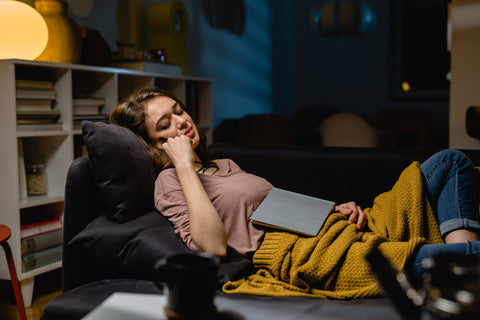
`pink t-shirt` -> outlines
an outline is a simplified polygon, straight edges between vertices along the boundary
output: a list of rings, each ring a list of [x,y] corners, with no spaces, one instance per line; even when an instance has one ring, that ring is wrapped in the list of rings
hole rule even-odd
[[[234,162],[229,159],[219,159],[212,161],[220,168],[216,175],[199,174],[200,181],[204,187],[209,198],[212,202],[224,224],[228,238],[228,245],[243,254],[250,253],[258,249],[264,234],[263,230],[256,228],[248,219],[273,187],[266,179],[245,172]],[[173,225],[176,233],[190,249],[195,251],[199,250],[191,238],[189,224],[189,219],[186,201],[175,168],[162,170],[155,181],[155,205],[158,211],[168,218]]]

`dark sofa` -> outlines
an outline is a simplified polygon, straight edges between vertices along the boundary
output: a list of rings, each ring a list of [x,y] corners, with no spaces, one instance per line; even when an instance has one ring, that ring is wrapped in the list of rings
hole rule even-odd
[[[76,159],[71,165],[66,182],[65,203],[63,261],[63,286],[64,294],[56,298],[45,307],[42,319],[79,319],[114,292],[162,293],[162,286],[155,283],[164,280],[155,267],[155,262],[171,254],[189,251],[174,233],[171,225],[164,217],[153,209],[153,201],[145,207],[138,206],[134,203],[112,204],[107,193],[110,187],[117,187],[118,182],[109,177],[109,184],[102,180],[98,172],[117,170],[100,164],[101,155],[91,133],[97,134],[98,127],[91,127],[90,131],[83,129],[90,158],[84,157]],[[212,158],[231,158],[245,171],[264,177],[277,187],[332,200],[340,203],[354,200],[363,207],[370,206],[375,196],[390,189],[403,169],[413,161],[422,161],[438,150],[413,149],[321,148],[282,146],[247,146],[213,145],[208,149]],[[374,317],[385,319],[392,319],[400,317],[387,299],[364,299],[352,301],[331,301],[308,298],[278,298],[237,295],[225,295],[219,289],[218,296],[234,302],[232,307],[252,315],[240,319],[260,319],[276,317],[280,319],[317,318],[321,315],[327,319],[368,319]],[[219,284],[238,277],[253,271],[251,261],[231,249],[226,260],[221,262]],[[122,156],[107,147],[102,139],[101,148],[109,159]],[[465,150],[475,164],[480,165],[480,151]],[[122,198],[132,197],[133,189],[122,190],[118,192]],[[121,163],[131,175],[136,173],[131,164]],[[143,190],[137,179],[131,188]],[[146,184],[152,183],[152,179],[143,177]],[[94,139],[105,138],[105,132]],[[141,212],[132,215],[136,207]],[[257,317],[259,310],[265,317]],[[127,150],[127,154],[132,154],[132,150]],[[129,192],[126,197],[121,193]]]

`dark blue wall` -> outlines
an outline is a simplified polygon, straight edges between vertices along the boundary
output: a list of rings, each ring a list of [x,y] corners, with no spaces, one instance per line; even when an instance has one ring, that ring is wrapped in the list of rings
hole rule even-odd
[[[310,27],[308,19],[311,10],[314,5],[323,1],[315,0],[302,0],[295,3],[293,14],[293,58],[292,63],[293,83],[292,87],[293,97],[293,111],[303,107],[334,107],[345,111],[368,115],[373,113],[385,104],[388,88],[388,75],[387,71],[389,42],[389,2],[384,0],[364,0],[377,12],[377,23],[375,28],[371,33],[351,36],[344,35],[334,36],[321,35]]]
[[[431,118],[433,130],[444,136],[448,130],[448,99],[398,99],[391,96],[390,83],[391,73],[394,67],[392,37],[391,1],[383,0],[361,0],[376,12],[376,26],[371,32],[360,35],[349,35],[330,36],[320,34],[312,28],[309,22],[312,7],[327,2],[327,0],[280,0],[272,8],[274,26],[273,31],[273,82],[274,110],[290,116],[302,108],[332,108],[345,112],[351,112],[369,119],[388,108],[396,110],[413,109],[425,113]]]

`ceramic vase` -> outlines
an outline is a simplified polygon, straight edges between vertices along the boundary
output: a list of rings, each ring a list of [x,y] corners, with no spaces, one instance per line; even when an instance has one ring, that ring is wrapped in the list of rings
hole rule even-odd
[[[79,27],[72,18],[67,15],[67,3],[63,1],[53,0],[36,0],[35,7],[45,20],[49,31],[49,37],[47,45],[41,55],[35,60],[74,64],[80,62],[82,54],[82,43],[81,32]]]
[[[82,44],[82,57],[81,62],[82,64],[98,66],[104,66],[108,64],[108,60],[110,52],[110,49],[108,44],[101,34],[99,30],[92,29],[88,29],[85,33]]]

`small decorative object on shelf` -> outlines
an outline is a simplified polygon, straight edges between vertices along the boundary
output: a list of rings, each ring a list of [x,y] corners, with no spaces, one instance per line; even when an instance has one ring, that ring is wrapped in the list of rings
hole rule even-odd
[[[144,59],[149,60],[155,60],[160,62],[163,63],[167,61],[167,54],[165,49],[150,49],[144,51]]]
[[[67,3],[63,1],[51,0],[36,0],[35,7],[45,20],[49,31],[49,36],[47,45],[44,51],[35,59],[41,61],[45,61],[67,63],[80,63],[82,52],[82,43],[81,32],[79,27],[72,18],[67,15]]]
[[[117,54],[119,59],[128,60],[133,60],[137,58],[136,46],[136,42],[135,41],[123,40],[117,40],[117,44],[118,50]]]
[[[35,162],[33,163],[27,164],[26,169],[27,187],[27,191],[28,195],[42,195],[46,194],[47,190],[46,177],[44,171],[45,165],[41,162]]]
[[[376,25],[377,19],[375,10],[368,4],[361,1],[335,0],[329,0],[319,5],[315,5],[311,8],[310,13],[309,21],[312,28],[321,35],[328,36],[357,36],[367,34],[373,31]]]
[[[107,42],[103,37],[100,31],[95,29],[86,29],[82,44],[82,55],[81,62],[82,64],[98,66],[103,66],[107,65],[110,53],[110,48]]]

